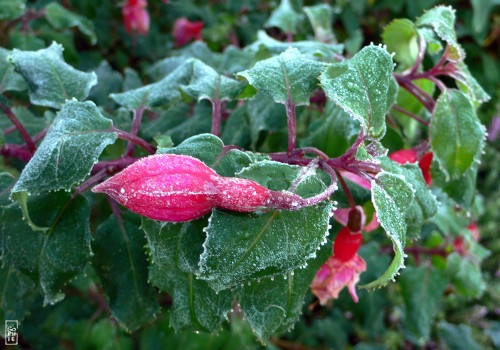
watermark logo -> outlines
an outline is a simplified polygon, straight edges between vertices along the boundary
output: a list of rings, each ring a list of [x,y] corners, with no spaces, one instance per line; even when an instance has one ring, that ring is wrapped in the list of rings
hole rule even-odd
[[[5,320],[5,345],[18,345],[18,332],[17,334],[18,328],[18,321],[16,320]]]

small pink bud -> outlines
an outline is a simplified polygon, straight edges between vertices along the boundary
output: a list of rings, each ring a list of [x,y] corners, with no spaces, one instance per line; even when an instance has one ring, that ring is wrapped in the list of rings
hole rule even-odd
[[[149,30],[150,20],[149,15],[147,9],[147,0],[129,0],[122,6],[122,12],[125,29],[127,33],[131,33],[138,32],[141,34],[146,35]]]
[[[204,23],[202,21],[190,22],[187,18],[183,17],[176,20],[173,27],[172,35],[175,41],[175,46],[178,47],[184,46],[192,40],[201,40],[201,35]]]
[[[105,193],[132,211],[144,216],[158,220],[172,222],[180,222],[194,220],[208,213],[215,207],[242,212],[253,212],[264,208],[297,210],[304,206],[314,204],[293,193],[285,191],[272,191],[251,180],[219,176],[216,172],[197,159],[189,156],[164,154],[150,156],[142,159],[131,165],[119,173],[93,188],[92,191]]]

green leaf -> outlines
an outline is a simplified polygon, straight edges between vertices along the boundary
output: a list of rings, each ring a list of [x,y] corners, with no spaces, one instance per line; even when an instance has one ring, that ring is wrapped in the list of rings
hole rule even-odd
[[[439,336],[449,349],[458,350],[480,350],[484,348],[476,342],[472,336],[470,327],[464,324],[454,325],[448,323],[442,320],[437,327]]]
[[[282,276],[268,277],[247,284],[239,290],[240,304],[255,333],[261,341],[266,340],[273,335],[281,333],[292,329],[302,313],[302,309],[306,294],[318,270],[332,253],[331,245],[326,244],[318,253],[318,256],[313,259],[309,260],[305,268],[289,272]]]
[[[418,345],[424,345],[429,340],[433,319],[440,311],[442,307],[443,294],[447,286],[448,282],[445,272],[431,267],[426,267],[422,266],[418,267],[409,266],[401,275],[398,280],[401,287],[401,292],[405,306],[405,320],[404,322],[405,332],[412,342]]]
[[[395,19],[384,28],[382,35],[383,42],[386,45],[389,52],[395,52],[394,59],[400,63],[407,67],[411,67],[414,63],[418,55],[419,50],[419,46],[417,29],[414,23],[407,19]]]
[[[190,82],[180,87],[183,92],[197,100],[198,102],[203,99],[207,99],[214,103],[221,101],[227,101],[234,100],[243,90],[245,86],[244,84],[235,80],[226,77],[217,72],[215,69],[198,60],[193,60],[193,72]]]
[[[457,40],[454,27],[455,25],[455,10],[450,6],[437,6],[427,11],[420,17],[416,21],[417,26],[422,27],[431,27],[438,36],[450,46],[448,57],[450,60],[457,61],[461,61],[465,58],[465,53]]]
[[[0,0],[0,20],[10,20],[15,19],[23,15],[26,9],[26,0]]]
[[[454,179],[461,177],[472,166],[473,162],[477,162],[482,147],[485,131],[477,117],[472,104],[465,94],[455,89],[449,89],[441,94],[436,103],[431,120],[430,129],[430,141],[435,158],[438,162],[442,171],[446,174],[447,181],[450,177]]]
[[[451,282],[455,285],[457,289],[461,294],[475,298],[480,297],[486,288],[486,285],[482,277],[480,267],[475,263],[469,259],[465,259],[457,253],[448,254],[446,270]]]
[[[0,209],[1,209],[5,206],[11,203],[11,202],[9,198],[9,194],[11,190],[14,186],[17,180],[12,174],[5,172],[0,172]]]
[[[386,132],[385,116],[389,98],[389,88],[391,84],[393,69],[392,57],[385,49],[375,46],[366,46],[351,59],[338,63],[331,64],[320,76],[320,82],[328,97],[334,101],[355,119],[359,120],[363,129],[373,138],[381,138]]]
[[[162,148],[158,149],[157,153],[164,154],[164,153],[171,154],[182,154],[191,156],[199,159],[209,166],[212,166],[223,150],[224,145],[218,137],[212,134],[201,134],[192,137],[184,141],[176,147],[172,148]]]
[[[44,303],[54,304],[64,298],[61,288],[71,279],[82,272],[90,259],[91,249],[90,245],[91,235],[89,223],[90,211],[90,206],[86,198],[82,196],[78,196],[73,199],[66,193],[59,192],[40,196],[31,196],[28,205],[34,221],[36,225],[48,227],[47,233],[34,232],[28,224],[24,222],[22,212],[16,203],[5,207],[0,221],[1,223],[2,260],[5,265],[10,266],[28,276],[34,281],[41,286],[44,296]],[[50,207],[46,203],[51,203]]]
[[[396,104],[399,90],[399,86],[396,80],[393,76],[389,84],[388,93],[387,92],[386,110],[387,114],[389,112],[394,104]]]
[[[227,319],[227,313],[231,307],[232,295],[231,291],[224,291],[217,293],[209,287],[207,283],[194,277],[198,267],[199,257],[203,249],[202,244],[204,237],[203,228],[207,223],[206,219],[202,219],[180,224],[172,224],[143,218],[141,227],[145,232],[152,258],[152,263],[149,276],[150,282],[171,295],[173,299],[170,321],[172,326],[177,330],[186,329],[208,331],[214,332],[218,330],[222,322]]]
[[[208,282],[212,288],[219,291],[247,281],[279,274],[287,273],[306,264],[308,260],[316,256],[316,252],[326,241],[332,209],[332,203],[323,203],[294,211],[271,210],[265,213],[257,213],[247,214],[223,211],[215,208],[206,229],[207,236],[200,262],[200,277]],[[304,175],[299,169],[284,164],[268,161],[263,161],[251,165],[237,175],[256,181],[262,185],[275,190],[288,189],[293,181],[300,176],[300,182],[296,192],[303,196],[309,196],[322,191],[324,185],[315,174]]]
[[[335,36],[332,29],[332,17],[333,11],[331,6],[327,4],[319,4],[317,5],[304,7],[303,9],[309,20],[314,31],[315,37],[316,40],[327,43],[331,42],[335,40]]]
[[[451,72],[450,75],[452,77],[456,80],[457,84],[460,88],[463,91],[472,99],[479,102],[485,102],[491,99],[490,97],[479,84],[475,78],[471,74],[467,66],[464,62],[461,62],[456,65],[456,69]]]
[[[35,285],[31,279],[18,271],[14,270],[11,266],[0,267],[0,289],[2,293],[0,296],[0,321],[3,325],[6,320],[13,320],[22,321],[28,312],[30,307],[33,303],[38,292]],[[0,336],[5,337],[5,329],[3,326],[0,331]]]
[[[89,99],[93,100],[98,106],[108,105],[112,108],[114,106],[113,102],[109,100],[109,94],[115,92],[121,91],[123,79],[122,75],[118,72],[112,69],[111,65],[106,61],[102,61],[99,65],[94,71],[98,78],[98,84],[94,86],[91,90],[89,94]]]
[[[412,185],[414,192],[415,199],[408,208],[405,219],[407,226],[407,236],[412,239],[419,238],[423,222],[435,215],[438,209],[436,197],[432,193],[428,187],[423,177],[422,172],[417,164],[412,164],[400,165],[388,158],[382,158],[381,163],[383,169],[393,174],[404,176],[406,182]]]
[[[313,121],[309,124],[307,137],[303,138],[300,142],[302,147],[308,146],[317,147],[331,157],[337,157],[342,155],[354,142],[360,130],[359,123],[350,117],[348,113],[344,112],[341,108],[337,107],[333,101],[328,100],[324,108],[324,113],[322,113],[322,118]]]
[[[46,16],[47,20],[54,28],[59,29],[64,29],[73,27],[77,27],[81,32],[89,38],[92,45],[94,45],[97,43],[97,39],[96,35],[92,21],[82,16],[80,16],[66,9],[57,3],[52,1],[46,8]]]
[[[131,90],[121,93],[113,93],[110,96],[116,103],[131,110],[137,109],[142,105],[151,109],[163,107],[173,104],[182,100],[182,96],[180,90],[180,86],[189,83],[193,72],[193,60],[189,60],[174,70],[168,75],[158,82],[143,86],[137,89]]]
[[[432,29],[423,27],[425,28],[418,28],[417,31],[419,35],[419,36],[423,37],[427,44],[427,51],[430,55],[434,55],[442,51],[443,48],[441,40],[440,40]]]
[[[300,20],[301,20],[301,14],[296,11],[291,4],[290,0],[281,0],[280,4],[271,14],[271,16],[266,23],[266,27],[277,27],[281,29],[284,33],[288,33],[295,34]]]
[[[278,55],[284,52],[291,47],[298,50],[302,54],[314,59],[320,59],[326,62],[333,62],[335,55],[341,54],[344,46],[340,44],[328,44],[320,42],[310,41],[281,42],[271,37],[264,31],[261,30],[257,32],[257,41],[246,48],[257,53],[261,47],[265,47],[269,52],[275,55]]]
[[[62,55],[63,49],[62,45],[53,42],[49,48],[43,49],[36,51],[22,51],[14,49],[10,59],[14,65],[16,71],[25,79],[28,84],[30,95],[30,102],[36,105],[45,106],[60,109],[67,99],[75,98],[79,100],[83,100],[87,97],[92,86],[97,85],[97,78],[95,73],[86,73],[75,69],[71,66],[65,63]]]
[[[92,245],[94,253],[93,264],[109,299],[109,303],[113,317],[128,331],[134,331],[155,318],[155,314],[160,310],[155,299],[155,289],[147,282],[148,264],[145,249],[146,240],[139,227],[140,223],[140,216],[127,212],[119,218],[113,214],[97,228]]]
[[[115,132],[110,131],[112,124],[111,120],[104,118],[93,102],[84,102],[68,101],[57,115],[47,134],[33,157],[23,170],[18,181],[12,191],[13,197],[18,193],[25,192],[29,194],[35,194],[62,189],[69,191],[72,187],[85,179],[97,161],[99,156],[106,146],[113,143],[117,137]]]
[[[372,192],[372,201],[376,211],[378,220],[393,244],[395,256],[391,264],[384,274],[376,280],[359,287],[369,289],[388,284],[387,283],[390,279],[394,280],[394,277],[400,269],[404,267],[404,246],[406,242],[406,233],[407,229],[405,219],[406,212],[414,198],[413,190],[406,181],[403,176],[384,172],[380,172],[372,182],[371,186]]]
[[[139,88],[143,85],[141,79],[139,75],[134,69],[127,67],[126,67],[124,71],[123,86],[123,91],[127,91]]]
[[[258,62],[253,68],[236,74],[236,76],[244,78],[254,87],[272,97],[274,101],[285,104],[287,101],[295,105],[309,105],[309,98],[318,87],[317,78],[324,67],[324,64],[310,59],[303,55],[296,49],[289,49],[280,55]]]
[[[28,88],[23,78],[19,74],[14,71],[14,67],[8,59],[8,55],[12,52],[0,47],[0,93],[3,93],[5,91],[22,91]]]
[[[461,176],[455,179],[447,179],[445,173],[441,170],[437,161],[432,161],[431,170],[432,181],[434,185],[440,188],[451,198],[457,203],[467,209],[471,206],[476,195],[476,182],[479,164],[474,162],[468,170]]]
[[[146,69],[146,74],[154,81],[158,81],[162,79],[167,76],[184,63],[187,60],[183,57],[179,57],[176,56],[172,57],[168,57],[156,62],[151,66]]]

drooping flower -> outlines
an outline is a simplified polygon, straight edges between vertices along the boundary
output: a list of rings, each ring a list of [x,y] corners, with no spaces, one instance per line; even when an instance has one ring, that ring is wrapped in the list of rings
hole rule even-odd
[[[135,33],[139,33],[143,35],[147,34],[149,30],[150,20],[149,15],[147,9],[147,0],[127,0],[122,7],[122,12],[125,29],[129,34]]]
[[[201,40],[201,35],[204,23],[202,21],[190,22],[187,18],[183,17],[176,20],[173,27],[172,33],[175,43],[175,47],[181,47],[193,40]]]
[[[276,191],[270,190],[253,181],[241,178],[225,177],[219,175],[198,159],[184,155],[160,154],[143,158],[102,183],[94,187],[91,191],[105,193],[132,211],[144,216],[158,220],[172,222],[182,222],[197,219],[208,213],[215,207],[241,212],[253,212],[264,208],[277,209],[296,210],[316,203],[287,191]]]
[[[321,304],[325,305],[329,299],[336,299],[343,288],[347,287],[352,299],[357,303],[359,299],[354,288],[359,281],[360,274],[366,270],[366,263],[357,253],[362,241],[362,235],[358,233],[352,233],[347,227],[343,227],[337,236],[333,248],[333,253],[318,271],[311,285],[312,291],[318,298]]]
[[[364,212],[363,207],[358,205],[356,206],[357,210],[360,214],[360,224],[361,230],[353,230],[353,227],[349,227],[352,232],[361,232],[359,231],[371,232],[379,227],[379,223],[377,218],[376,213],[373,213],[372,220],[366,225],[366,216]],[[337,208],[334,213],[334,217],[337,222],[344,226],[349,226],[349,215],[352,210],[349,208]]]

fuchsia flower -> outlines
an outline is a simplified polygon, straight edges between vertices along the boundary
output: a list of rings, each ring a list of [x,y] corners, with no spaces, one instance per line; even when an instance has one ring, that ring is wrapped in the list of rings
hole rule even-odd
[[[418,161],[418,164],[422,172],[425,182],[430,187],[432,180],[430,172],[431,163],[432,165],[433,154],[432,152],[428,152],[421,157],[419,162],[417,152],[413,149],[402,149],[389,154],[389,158],[398,163],[403,165],[407,163],[415,163]]]
[[[176,20],[173,27],[172,34],[175,41],[175,47],[181,47],[193,40],[201,40],[201,35],[204,23],[201,21],[194,22],[190,22],[187,18],[183,17]]]
[[[349,214],[352,212],[350,208],[339,208],[335,210],[334,215],[335,220],[344,226],[348,226],[353,232],[359,232],[362,230],[366,232],[371,232],[379,227],[379,223],[377,218],[376,213],[373,213],[372,219],[370,223],[366,224],[366,217],[364,213],[363,206],[356,206],[357,210],[360,215],[360,229],[358,230],[353,229],[353,227],[349,226]]]
[[[137,32],[141,34],[146,35],[149,29],[150,21],[149,15],[146,8],[147,6],[147,0],[127,0],[122,7],[122,12],[125,29],[128,33],[135,33]]]
[[[360,274],[366,270],[366,263],[357,253],[362,241],[362,235],[359,233],[352,233],[347,227],[343,227],[337,235],[333,248],[333,253],[318,271],[311,285],[312,292],[318,297],[321,305],[325,305],[329,299],[336,299],[343,288],[347,287],[350,294],[354,302],[358,302],[358,297],[356,293],[355,287],[359,280]]]
[[[208,213],[215,207],[241,212],[253,212],[265,208],[295,210],[315,203],[309,199],[305,199],[293,193],[285,191],[272,191],[251,180],[239,178],[222,177],[198,159],[183,155],[161,154],[147,157],[134,163],[119,173],[93,188],[92,191],[105,193],[132,211],[144,216],[158,220],[172,222],[182,222],[197,219]],[[326,197],[332,193],[325,193]]]

